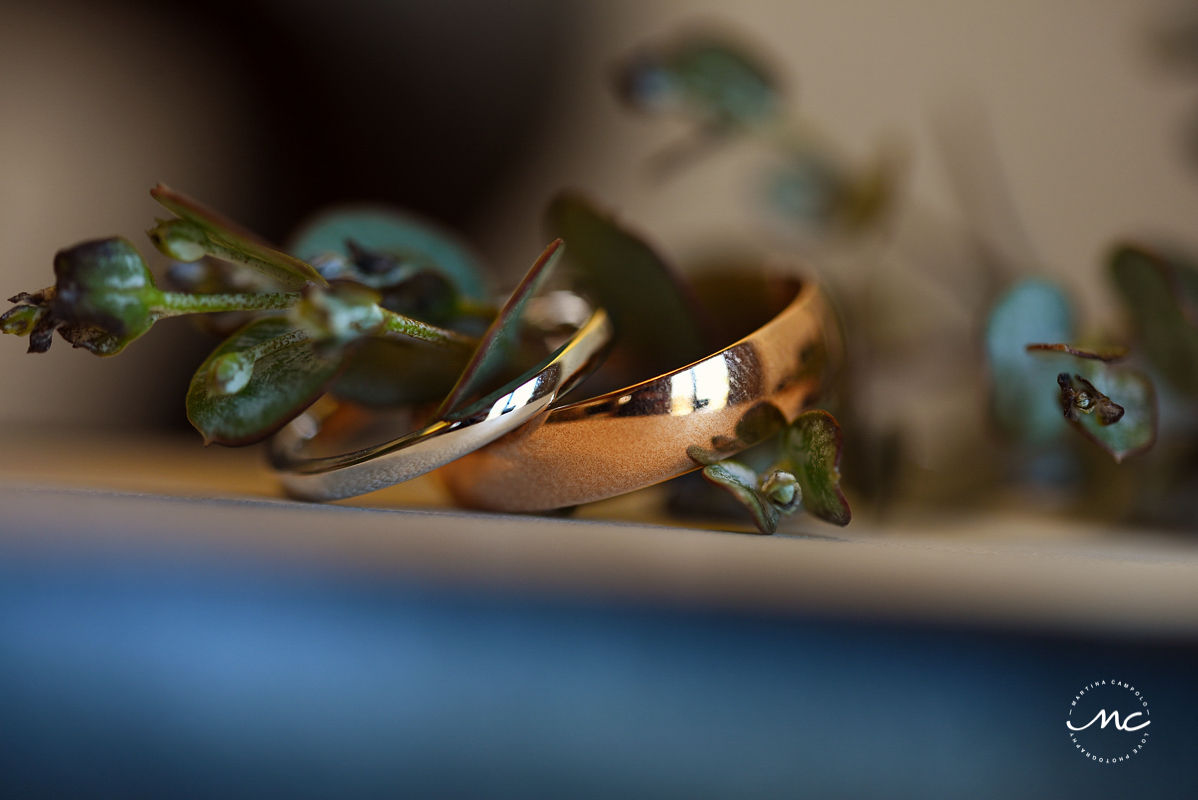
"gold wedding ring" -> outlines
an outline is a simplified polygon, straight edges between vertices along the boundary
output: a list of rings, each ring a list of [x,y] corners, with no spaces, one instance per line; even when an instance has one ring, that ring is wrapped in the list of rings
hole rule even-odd
[[[794,295],[780,312],[761,327],[717,353],[672,372],[586,400],[555,407],[509,433],[441,467],[439,471],[454,499],[465,507],[512,512],[548,510],[601,500],[658,483],[691,471],[712,459],[730,456],[757,443],[793,419],[816,398],[829,380],[829,366],[841,361],[842,339],[825,295],[812,283],[789,281],[786,290]]]

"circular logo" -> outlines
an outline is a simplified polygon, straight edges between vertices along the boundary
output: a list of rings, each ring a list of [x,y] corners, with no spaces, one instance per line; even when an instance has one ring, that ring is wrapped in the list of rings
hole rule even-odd
[[[1104,764],[1120,764],[1140,754],[1151,738],[1151,713],[1147,700],[1138,688],[1124,681],[1103,679],[1086,685],[1077,692],[1070,705],[1066,720],[1066,730],[1075,749],[1084,757],[1092,762]]]

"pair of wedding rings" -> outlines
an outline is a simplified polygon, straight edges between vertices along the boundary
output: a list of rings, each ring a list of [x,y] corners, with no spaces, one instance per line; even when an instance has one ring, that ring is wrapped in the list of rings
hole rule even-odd
[[[533,375],[494,399],[382,444],[331,456],[307,455],[312,442],[321,436],[321,415],[312,411],[291,422],[272,442],[271,461],[289,495],[304,499],[335,500],[371,492],[437,469],[456,502],[465,507],[512,512],[556,509],[608,498],[671,479],[703,465],[696,453],[728,458],[771,434],[770,426],[745,422],[767,420],[788,423],[815,399],[828,379],[828,365],[839,360],[841,341],[826,298],[813,283],[787,280],[785,306],[759,328],[713,354],[668,373],[584,400],[564,403],[561,397],[594,367],[615,333],[605,311],[597,310]]]

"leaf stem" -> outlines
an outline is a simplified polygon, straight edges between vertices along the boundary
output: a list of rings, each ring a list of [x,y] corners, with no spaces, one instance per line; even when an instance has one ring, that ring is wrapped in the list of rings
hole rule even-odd
[[[285,309],[295,305],[301,298],[300,292],[263,292],[200,294],[173,292],[162,292],[158,301],[154,305],[156,310],[161,316],[166,317],[197,313],[212,313],[238,311],[255,311]]]
[[[436,344],[470,349],[476,347],[478,342],[475,338],[442,328],[390,311],[383,308],[383,326],[377,335],[387,338],[410,338]]]

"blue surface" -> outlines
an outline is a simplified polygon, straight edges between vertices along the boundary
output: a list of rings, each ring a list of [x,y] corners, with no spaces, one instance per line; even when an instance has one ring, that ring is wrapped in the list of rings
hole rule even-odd
[[[388,581],[346,569],[322,571],[180,553],[168,556],[110,550],[103,554],[0,552],[0,784],[6,796],[121,796],[820,797],[1184,797],[1198,794],[1194,645],[1070,639],[607,604]],[[1103,676],[1136,681],[1153,705],[1153,742],[1135,762],[1110,766],[1090,764],[1074,752],[1063,727],[1069,702],[1079,687]]]

